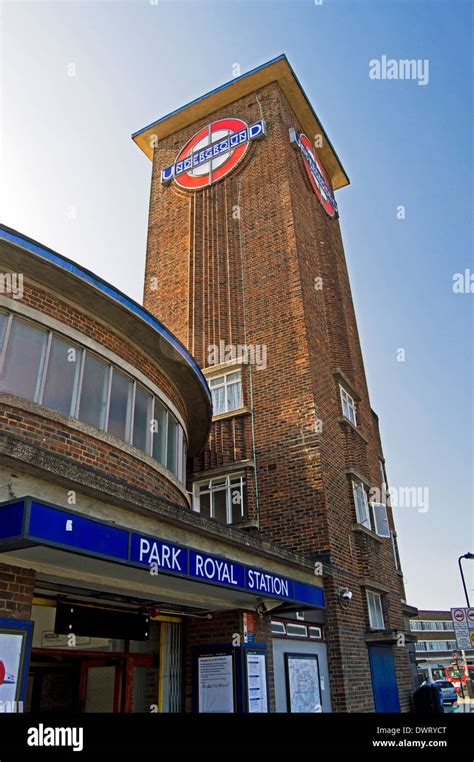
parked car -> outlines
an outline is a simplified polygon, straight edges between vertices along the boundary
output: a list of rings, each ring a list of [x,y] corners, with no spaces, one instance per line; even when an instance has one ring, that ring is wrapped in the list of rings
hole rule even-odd
[[[441,679],[434,681],[434,684],[441,689],[442,700],[444,704],[449,704],[453,705],[458,700],[458,696],[455,687],[451,681]]]

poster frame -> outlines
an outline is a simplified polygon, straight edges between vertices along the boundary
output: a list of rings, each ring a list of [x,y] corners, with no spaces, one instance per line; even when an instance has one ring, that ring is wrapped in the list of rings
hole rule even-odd
[[[321,710],[322,712],[322,699],[321,678],[321,674],[318,654],[299,652],[284,652],[285,672],[286,695],[287,701],[287,712],[292,713],[292,707],[290,685],[290,670],[289,661],[290,659],[309,660],[316,661],[318,678],[318,685]]]
[[[25,698],[32,644],[33,622],[28,620],[20,620],[0,618],[0,634],[5,635],[21,635],[22,637],[20,660],[17,675],[17,681],[15,695],[15,702],[23,702]]]

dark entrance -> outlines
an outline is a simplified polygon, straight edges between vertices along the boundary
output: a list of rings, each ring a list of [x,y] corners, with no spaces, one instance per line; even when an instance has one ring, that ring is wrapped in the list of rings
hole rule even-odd
[[[31,712],[126,712],[137,711],[134,683],[140,670],[154,667],[154,655],[77,652],[71,654],[63,650],[55,650],[49,649],[33,649],[29,677],[29,708]]]

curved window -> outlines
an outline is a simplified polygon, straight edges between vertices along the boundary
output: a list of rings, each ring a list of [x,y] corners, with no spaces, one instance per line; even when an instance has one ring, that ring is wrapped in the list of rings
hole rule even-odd
[[[107,432],[145,452],[170,470],[181,482],[185,483],[186,443],[183,429],[168,408],[135,380],[91,352],[71,342],[65,337],[5,312],[0,312],[0,390],[10,392],[76,418],[99,429]]]

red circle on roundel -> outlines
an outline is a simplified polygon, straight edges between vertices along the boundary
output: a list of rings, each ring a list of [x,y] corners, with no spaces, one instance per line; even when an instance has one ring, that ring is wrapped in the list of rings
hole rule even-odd
[[[323,207],[329,216],[333,217],[335,214],[335,208],[330,198],[325,196],[324,192],[321,188],[315,176],[312,171],[309,163],[303,153],[303,158],[305,167],[311,184]],[[332,189],[326,173],[310,141],[305,134],[301,133],[299,139],[302,144],[310,154],[314,162],[317,166],[321,174],[325,181],[327,188]]]
[[[6,670],[3,662],[0,659],[0,685],[2,685],[4,681],[6,672]]]
[[[249,146],[249,140],[241,144],[229,151],[210,159],[206,162],[193,168],[192,172],[184,172],[174,177],[179,186],[188,190],[194,190],[203,188],[221,179],[231,171],[243,157]],[[200,149],[204,149],[215,143],[220,141],[233,134],[247,128],[247,124],[243,120],[235,118],[226,118],[215,122],[199,130],[186,144],[181,150],[176,158],[175,163],[183,160]]]

